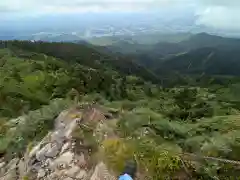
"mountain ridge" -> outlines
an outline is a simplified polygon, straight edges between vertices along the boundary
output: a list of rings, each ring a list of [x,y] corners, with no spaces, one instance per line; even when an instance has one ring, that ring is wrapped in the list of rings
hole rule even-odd
[[[123,56],[116,55],[111,53],[106,53],[106,51],[98,48],[89,44],[61,43],[34,42],[26,41],[7,41],[5,46],[9,46],[11,48],[17,47],[17,48],[38,53],[42,53],[62,59],[68,62],[77,62],[90,67],[104,70],[106,67],[115,69],[122,73],[127,75],[134,74],[138,76],[142,76],[145,79],[156,83],[160,81],[158,77],[154,73],[150,71],[140,64],[131,59],[128,59]]]
[[[191,73],[200,74],[205,73],[211,75],[231,75],[238,76],[240,69],[238,64],[240,63],[238,60],[239,58],[238,53],[240,50],[240,39],[222,37],[205,33],[199,33],[201,34],[192,35],[187,39],[177,43],[173,43],[161,42],[151,46],[147,46],[145,49],[138,52],[134,49],[134,44],[132,44],[133,48],[133,53],[125,53],[126,56],[130,56],[132,58],[136,61],[150,69],[154,72],[159,76],[166,74],[170,74],[174,71],[185,74]],[[213,53],[210,58],[207,56],[211,54],[212,51]],[[208,58],[208,64],[205,64]],[[234,68],[231,71],[231,65]],[[214,67],[217,66],[218,70]],[[208,67],[203,67],[206,65]],[[188,65],[191,64],[191,67]]]

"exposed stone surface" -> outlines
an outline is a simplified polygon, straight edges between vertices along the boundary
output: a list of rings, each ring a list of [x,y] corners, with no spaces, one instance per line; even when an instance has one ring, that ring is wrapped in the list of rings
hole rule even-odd
[[[81,154],[81,155],[75,158],[76,162],[77,165],[83,168],[84,167],[85,167],[87,163],[86,162],[84,154]]]
[[[25,176],[26,168],[27,168],[26,164],[23,159],[21,159],[18,164],[18,167],[19,177],[24,177]]]
[[[37,178],[39,179],[43,178],[46,174],[46,171],[44,169],[40,169],[38,172]]]
[[[102,179],[107,180],[116,180],[116,179],[113,175],[112,176],[109,172],[106,166],[103,162],[100,162],[95,168],[95,170],[93,174],[90,179],[91,180],[104,180]]]
[[[72,109],[64,111],[56,118],[54,130],[47,135],[43,140],[34,146],[29,153],[25,153],[28,155],[21,159],[16,158],[7,163],[0,161],[0,180],[22,180],[27,178],[29,180],[85,180],[89,179],[94,180],[114,180],[114,177],[110,175],[104,163],[100,163],[96,166],[87,166],[90,155],[88,154],[89,152],[84,149],[84,145],[80,142],[77,143],[72,136],[73,132],[77,127],[81,127],[81,123],[89,121],[99,123],[105,121],[105,116],[97,109],[88,105],[88,108],[76,109]],[[77,146],[80,145],[80,148]]]
[[[87,172],[84,170],[80,170],[80,172],[76,175],[76,179],[85,179],[87,176]]]
[[[18,165],[19,159],[17,158],[13,159],[5,166],[5,168],[6,172],[3,172],[1,175],[1,176],[0,180],[14,180],[18,179]]]
[[[50,146],[45,153],[45,157],[49,157],[52,158],[56,157],[59,152],[60,152],[60,148],[58,144],[56,143],[52,143],[54,144],[50,144]]]
[[[71,167],[73,168],[68,169],[68,171],[66,171],[66,174],[68,177],[75,178],[76,176],[79,172],[80,171],[80,167],[76,166]]]
[[[73,180],[73,178],[67,177],[68,178],[64,178],[64,180]]]
[[[72,161],[74,157],[74,154],[73,153],[68,151],[69,152],[66,152],[59,157],[55,160],[53,162],[53,166],[56,166],[60,164],[70,164]]]
[[[4,167],[6,164],[5,162],[1,162],[0,165],[0,169]]]
[[[62,154],[68,150],[70,149],[71,145],[71,144],[72,143],[69,142],[65,143],[62,147],[60,154]]]

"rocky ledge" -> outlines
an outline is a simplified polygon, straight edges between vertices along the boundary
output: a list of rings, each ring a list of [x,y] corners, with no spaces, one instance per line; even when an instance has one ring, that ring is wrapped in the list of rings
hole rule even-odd
[[[107,119],[102,111],[98,109],[95,105],[85,105],[85,107],[72,108],[61,113],[55,120],[55,126],[54,130],[48,133],[40,142],[30,149],[26,151],[24,157],[15,158],[8,162],[5,162],[4,159],[0,160],[0,180],[30,180],[34,179],[41,180],[88,180],[86,179],[95,180],[103,180],[101,179],[115,180],[114,176],[110,174],[105,164],[101,161],[92,166],[89,162],[89,153],[91,150],[87,150],[86,147],[81,149],[84,145],[82,141],[77,141],[73,136],[74,130],[86,122],[96,122],[99,128]],[[108,118],[112,116],[108,114]]]

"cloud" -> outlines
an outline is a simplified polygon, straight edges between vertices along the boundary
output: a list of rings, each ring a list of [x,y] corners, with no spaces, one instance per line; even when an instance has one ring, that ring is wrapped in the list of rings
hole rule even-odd
[[[33,15],[34,14],[47,14],[81,12],[102,12],[113,11],[111,12],[142,11],[163,10],[175,13],[175,7],[180,7],[185,11],[180,11],[179,13],[194,11],[198,18],[195,23],[218,29],[231,30],[240,30],[240,9],[240,0],[0,0],[0,13],[9,15],[18,13],[18,16],[22,15],[26,13]]]
[[[32,11],[32,10],[41,11],[46,12],[44,11],[55,12],[62,12],[83,11],[100,10],[98,11],[117,10],[123,11],[126,10],[146,10],[159,8],[163,7],[176,5],[189,0],[1,0],[0,3],[0,9],[4,9],[5,6],[5,11]]]
[[[239,7],[240,5],[240,1],[238,0],[197,0],[202,4],[203,4],[207,6],[216,6],[231,7],[237,7],[235,6]]]
[[[239,31],[240,29],[240,1],[238,0],[199,0],[199,6],[197,11],[196,12],[196,13],[199,17],[195,24],[200,24],[205,25],[209,27],[222,30],[233,31]]]
[[[199,18],[196,23],[198,24],[202,24],[216,29],[230,30],[237,31],[235,30],[240,30],[240,8],[235,8],[237,7],[232,8],[222,7],[208,7],[203,11],[199,13],[198,12]]]

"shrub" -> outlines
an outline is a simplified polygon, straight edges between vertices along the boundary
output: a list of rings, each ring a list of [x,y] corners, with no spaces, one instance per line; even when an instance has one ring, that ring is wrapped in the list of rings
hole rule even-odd
[[[42,139],[48,132],[48,131],[52,129],[54,125],[54,120],[58,115],[59,113],[68,107],[70,102],[65,100],[60,99],[54,100],[48,105],[44,106],[40,109],[33,111],[29,112],[16,127],[17,128],[9,129],[0,140],[1,147],[0,151],[5,153],[6,158],[12,158],[12,156],[17,155],[22,156],[22,154],[25,150],[27,148],[28,144],[33,142],[33,143]]]
[[[133,158],[134,156],[134,147],[131,146],[127,141],[123,139],[114,138],[112,139],[108,139],[102,142],[102,148],[104,160],[106,161],[107,165],[120,174],[124,170],[124,166],[126,161]]]
[[[138,163],[140,173],[152,178],[153,179],[171,179],[172,176],[182,168],[181,165],[180,158],[176,155],[170,151],[165,147],[156,145],[153,141],[145,139],[141,140],[127,140],[115,138],[116,139],[108,139],[103,142],[102,145],[103,156],[105,160],[109,167],[113,168],[117,173],[122,173],[125,164],[127,160],[135,159]]]

